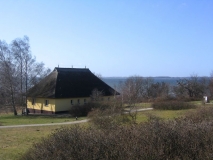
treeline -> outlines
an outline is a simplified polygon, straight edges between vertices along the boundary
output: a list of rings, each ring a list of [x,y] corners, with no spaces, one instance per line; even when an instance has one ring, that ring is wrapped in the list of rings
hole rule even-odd
[[[193,105],[189,105],[188,101],[197,100],[202,101],[205,94],[209,99],[212,98],[213,92],[213,78],[205,78],[194,76],[188,78],[184,78],[177,81],[177,85],[173,86],[164,82],[159,83],[158,81],[156,84],[152,78],[145,78],[138,76],[134,76],[127,78],[125,82],[121,83],[117,86],[115,88],[120,94],[114,93],[115,97],[111,100],[111,104],[105,104],[102,100],[104,95],[101,91],[93,90],[91,96],[91,103],[86,104],[81,106],[77,105],[71,107],[70,113],[75,117],[83,116],[87,116],[88,113],[95,109],[102,108],[99,113],[95,113],[101,116],[103,109],[111,107],[112,103],[116,108],[116,113],[119,109],[119,114],[123,113],[124,107],[129,109],[124,111],[129,113],[127,114],[134,123],[136,121],[138,108],[138,104],[144,102],[152,102],[152,107],[156,109],[173,109],[171,110],[195,108]],[[115,112],[115,110],[112,111]]]
[[[22,108],[26,107],[27,102],[27,90],[31,87],[35,85],[41,79],[47,75],[51,70],[45,67],[43,62],[37,62],[35,57],[31,55],[29,39],[26,35],[22,38],[18,38],[14,40],[9,44],[4,41],[0,41],[0,107],[3,108],[12,106],[14,115],[17,115],[17,106],[21,106]]]
[[[177,81],[176,85],[170,85],[169,83],[161,82],[154,82],[154,79],[150,77],[151,78],[145,78],[138,76],[134,76],[127,78],[127,80],[119,85],[117,88],[121,94],[122,98],[128,103],[132,103],[133,99],[136,102],[156,101],[162,101],[172,99],[188,101],[193,100],[202,100],[202,99],[204,95],[210,97],[208,98],[213,98],[213,74],[212,72],[211,77],[199,77],[196,75],[192,75],[192,76],[188,78],[184,78],[177,80]]]

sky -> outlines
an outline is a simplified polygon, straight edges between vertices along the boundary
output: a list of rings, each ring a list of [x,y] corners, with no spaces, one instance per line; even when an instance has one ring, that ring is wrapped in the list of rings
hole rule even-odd
[[[104,77],[125,77],[137,75],[146,77],[149,76],[160,76],[183,77],[192,75],[205,76],[209,76],[213,69],[213,0],[0,0],[0,41],[6,41],[9,45],[15,38],[22,38],[26,35],[30,40],[31,52],[38,62],[42,62],[52,70],[56,67],[77,68],[89,68],[93,73],[100,74]]]

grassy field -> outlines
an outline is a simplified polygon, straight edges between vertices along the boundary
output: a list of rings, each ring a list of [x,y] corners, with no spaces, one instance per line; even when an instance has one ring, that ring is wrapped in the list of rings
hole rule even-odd
[[[148,120],[149,118],[149,117],[153,116],[167,120],[172,119],[183,116],[188,112],[194,111],[196,109],[190,109],[188,110],[152,110],[140,112],[138,112],[137,117],[137,123],[144,122]]]
[[[25,152],[35,143],[39,141],[42,137],[45,137],[49,135],[54,131],[60,128],[61,126],[57,125],[55,126],[32,127],[18,128],[8,128],[0,129],[0,159],[2,160],[6,160],[17,159]],[[2,123],[2,125],[11,125],[30,124],[53,123],[66,122],[75,120],[75,118],[68,117],[46,116],[38,116],[33,115],[25,116],[14,116],[11,114],[0,114],[0,123]],[[149,116],[155,116],[164,119],[171,119],[176,118],[182,116],[184,116],[186,113],[195,111],[197,109],[189,109],[187,110],[151,110],[142,112],[138,112],[137,119],[138,123],[147,121]],[[142,103],[144,104],[139,104],[139,108],[147,108],[151,107],[151,103]],[[67,126],[63,126],[64,127],[68,127],[73,125],[65,125]],[[200,103],[196,101],[197,105],[200,105]],[[80,125],[89,125],[86,123],[82,124]],[[82,117],[84,118],[80,118],[80,119],[84,119],[87,117]]]
[[[55,116],[48,116],[36,115],[20,116],[22,115],[14,116],[13,114],[9,113],[10,114],[0,114],[0,125],[8,126],[9,125],[14,125],[31,124],[38,124],[53,123],[68,122],[75,121],[76,119],[72,117],[66,117],[68,116],[63,117]],[[78,120],[85,119],[85,117],[81,118],[78,118]]]
[[[46,126],[42,127],[37,127],[17,128],[8,128],[0,129],[0,159],[3,160],[15,160],[19,158],[23,153],[27,151],[28,148],[34,143],[38,142],[42,137],[46,137],[48,135],[53,131],[61,127],[62,126]]]

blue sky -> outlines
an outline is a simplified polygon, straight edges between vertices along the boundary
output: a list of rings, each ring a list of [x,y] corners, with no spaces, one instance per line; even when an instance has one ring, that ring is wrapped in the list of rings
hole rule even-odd
[[[57,66],[63,67],[88,68],[93,72],[98,73],[105,77],[112,76],[130,76],[134,75],[147,76],[171,76],[175,77],[188,76],[195,74],[199,76],[209,76],[213,68],[213,0],[33,0],[0,0],[0,40],[4,40],[9,43],[16,38],[21,38],[26,34],[30,39],[31,51],[38,61],[44,62],[46,66],[52,69]]]

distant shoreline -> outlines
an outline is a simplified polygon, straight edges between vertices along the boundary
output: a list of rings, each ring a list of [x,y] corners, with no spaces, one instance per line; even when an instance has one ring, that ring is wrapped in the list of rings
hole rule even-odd
[[[150,76],[150,77],[143,77],[142,75],[141,77],[143,77],[143,78],[190,78],[190,77]],[[126,79],[130,77],[101,77],[105,79],[106,78],[106,79]],[[207,78],[209,78],[208,76]],[[131,76],[130,76],[131,77]],[[134,77],[134,76],[133,77]]]
[[[141,77],[144,78],[152,78],[155,84],[156,83],[162,83],[162,82],[172,85],[170,86],[174,86],[177,85],[177,81],[184,78],[184,79],[188,79],[191,77],[177,77],[161,76],[157,76],[155,77]],[[124,83],[126,79],[130,78],[128,77],[101,77],[102,80],[110,86],[112,87],[117,86],[121,83]],[[203,77],[199,77],[197,78],[201,78]],[[207,77],[205,78],[209,78],[211,77]]]

